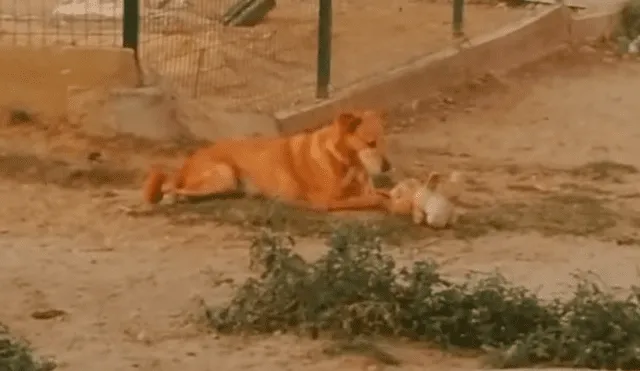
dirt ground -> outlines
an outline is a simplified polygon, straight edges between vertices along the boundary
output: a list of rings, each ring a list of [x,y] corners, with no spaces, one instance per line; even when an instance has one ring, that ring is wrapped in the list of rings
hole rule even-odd
[[[0,320],[32,343],[39,354],[54,356],[61,370],[109,369],[114,370],[262,370],[270,367],[288,370],[364,370],[369,360],[353,356],[330,357],[322,353],[322,342],[281,335],[245,338],[221,337],[204,331],[195,324],[202,300],[216,304],[229,298],[234,286],[249,276],[247,229],[207,217],[202,213],[131,213],[140,207],[137,186],[145,166],[176,154],[176,149],[122,138],[111,141],[83,138],[68,131],[18,123],[0,127],[0,195],[4,212],[0,214],[0,284],[4,301],[0,309]],[[431,170],[461,170],[470,175],[463,201],[467,213],[460,229],[437,234],[428,232],[387,248],[401,261],[430,257],[442,262],[447,272],[456,278],[469,270],[488,271],[499,269],[513,281],[549,295],[566,291],[575,270],[592,271],[611,285],[625,287],[637,282],[636,262],[640,260],[638,169],[640,162],[636,83],[640,83],[640,62],[616,60],[606,53],[587,48],[576,54],[570,53],[503,77],[487,76],[458,89],[414,102],[392,115],[390,155],[400,174],[418,174]],[[419,345],[395,343],[387,346],[402,361],[401,370],[475,369],[477,359],[454,357]],[[307,257],[319,256],[324,249],[321,238],[301,237],[297,248]],[[32,312],[57,308],[67,314],[51,320],[33,319]],[[89,163],[93,152],[101,152],[102,164]],[[409,231],[409,223],[396,225]]]

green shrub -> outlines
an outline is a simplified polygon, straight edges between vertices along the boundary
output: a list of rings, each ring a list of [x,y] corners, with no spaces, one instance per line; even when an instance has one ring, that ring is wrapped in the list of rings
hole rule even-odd
[[[543,363],[581,367],[640,369],[640,290],[634,289],[634,294],[624,299],[617,299],[597,285],[585,279],[580,281],[571,299],[545,301],[529,290],[512,285],[499,275],[470,276],[461,283],[451,282],[441,276],[435,263],[427,261],[418,261],[408,268],[397,267],[393,259],[382,252],[379,239],[364,225],[351,225],[337,229],[328,240],[328,252],[312,264],[307,262],[291,250],[292,239],[266,233],[255,240],[252,249],[252,264],[263,268],[260,278],[247,280],[225,306],[207,308],[207,317],[210,324],[220,333],[270,333],[278,331],[308,334],[315,338],[321,332],[348,338],[374,335],[406,338],[435,343],[445,348],[451,347],[484,350],[492,366],[509,367]]]
[[[34,356],[29,348],[22,342],[10,336],[8,329],[4,325],[0,324],[0,371],[50,371],[56,367],[53,363],[39,360]]]
[[[640,0],[628,0],[624,5],[621,11],[620,18],[620,30],[621,36],[628,38],[631,41],[640,36]]]

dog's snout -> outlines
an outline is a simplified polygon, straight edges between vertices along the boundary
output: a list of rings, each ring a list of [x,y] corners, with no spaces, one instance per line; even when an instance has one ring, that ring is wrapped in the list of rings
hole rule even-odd
[[[388,172],[392,168],[390,163],[387,158],[383,158],[382,165],[382,172]]]

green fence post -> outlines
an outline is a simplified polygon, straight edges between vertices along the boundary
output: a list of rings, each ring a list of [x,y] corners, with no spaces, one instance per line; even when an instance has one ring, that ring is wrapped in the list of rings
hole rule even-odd
[[[332,0],[319,0],[318,23],[318,38],[317,61],[317,75],[316,98],[323,99],[328,98],[329,94],[328,89],[330,81],[331,69],[331,52],[332,30]]]
[[[139,42],[140,24],[139,4],[139,0],[124,0],[123,5],[123,47],[126,48],[133,49],[137,59]]]
[[[463,27],[464,0],[453,0],[453,20],[452,24],[453,28],[453,36],[456,37],[464,36]]]

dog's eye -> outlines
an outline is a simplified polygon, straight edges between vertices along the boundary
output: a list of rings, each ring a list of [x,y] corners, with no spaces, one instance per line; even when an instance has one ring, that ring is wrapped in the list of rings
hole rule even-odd
[[[374,140],[375,141],[371,141],[367,142],[367,145],[372,148],[375,148],[377,144],[378,143]]]

